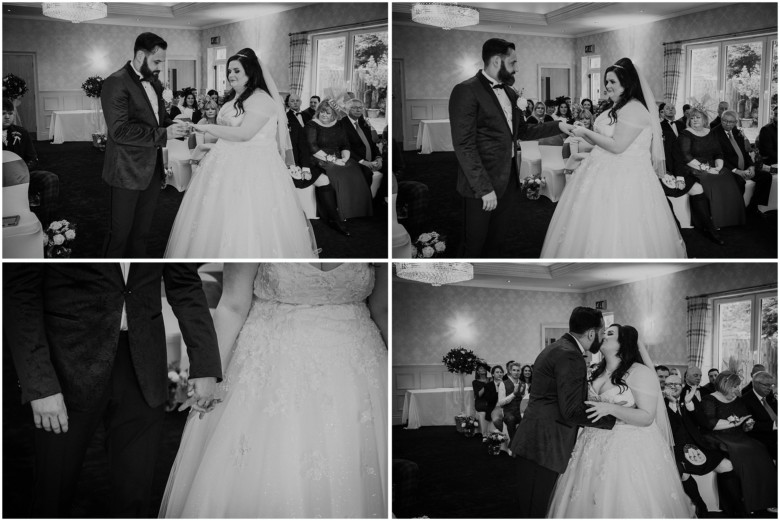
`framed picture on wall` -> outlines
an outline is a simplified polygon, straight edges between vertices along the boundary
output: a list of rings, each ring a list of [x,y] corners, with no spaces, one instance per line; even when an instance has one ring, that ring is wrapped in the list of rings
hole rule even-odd
[[[541,349],[542,349],[561,338],[562,335],[569,331],[568,324],[564,323],[541,324],[541,340],[542,338]]]

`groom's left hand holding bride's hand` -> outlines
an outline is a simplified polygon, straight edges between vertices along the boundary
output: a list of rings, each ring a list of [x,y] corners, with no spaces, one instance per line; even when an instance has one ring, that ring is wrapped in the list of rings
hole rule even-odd
[[[188,392],[189,398],[177,409],[180,411],[190,408],[200,413],[201,420],[204,415],[212,410],[216,404],[222,401],[213,397],[216,390],[216,378],[212,377],[204,377],[202,378],[192,378],[189,380],[190,392]]]
[[[572,136],[576,135],[574,132],[575,126],[564,122],[565,121],[560,121],[558,125],[561,132],[566,134],[570,136]]]
[[[591,406],[585,411],[589,419],[594,423],[600,419],[607,416],[613,415],[617,407],[622,407],[628,402],[624,401],[614,403],[589,400],[584,403]]]

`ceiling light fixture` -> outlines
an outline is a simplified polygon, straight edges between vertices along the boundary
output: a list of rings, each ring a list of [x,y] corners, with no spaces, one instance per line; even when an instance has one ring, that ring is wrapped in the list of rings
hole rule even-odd
[[[413,5],[411,10],[412,20],[418,23],[440,27],[445,30],[473,25],[479,24],[479,13],[476,9],[466,6],[461,6],[455,3],[444,3],[420,2]]]
[[[409,280],[431,284],[433,286],[438,286],[472,280],[474,275],[473,271],[473,267],[470,263],[454,262],[412,262],[410,263],[396,263],[396,269],[397,275],[402,278]]]
[[[107,4],[100,2],[63,2],[59,3],[42,3],[42,9],[43,15],[54,18],[69,21],[73,23],[77,23],[104,18],[107,16]]]

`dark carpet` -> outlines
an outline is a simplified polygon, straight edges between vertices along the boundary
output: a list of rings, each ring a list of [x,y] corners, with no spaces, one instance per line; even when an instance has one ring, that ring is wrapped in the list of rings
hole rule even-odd
[[[400,179],[421,182],[428,186],[430,198],[427,215],[428,225],[425,231],[435,231],[446,237],[447,248],[443,257],[457,257],[461,243],[462,199],[455,189],[457,176],[457,161],[454,152],[440,152],[422,156],[415,151],[403,152],[403,170]],[[689,258],[777,258],[777,211],[771,211],[760,217],[752,217],[746,226],[722,228],[720,234],[725,246],[715,245],[694,229],[682,229],[682,235],[686,245]],[[547,229],[557,204],[542,196],[537,200],[530,200],[518,193],[512,202],[512,221],[516,223],[507,237],[507,258],[539,258]]]
[[[108,229],[109,209],[109,188],[101,179],[105,154],[86,142],[67,143],[54,145],[46,141],[39,141],[35,144],[40,160],[39,169],[52,171],[60,176],[60,204],[58,214],[53,218],[66,219],[77,225],[77,237],[74,243],[72,257],[77,258],[100,258],[103,244]],[[348,225],[352,237],[342,236],[333,230],[322,220],[311,220],[318,246],[321,250],[320,258],[387,258],[387,205],[381,200],[375,206],[375,217],[350,219]],[[170,231],[184,194],[169,186],[161,192],[154,217],[154,223],[148,245],[149,257],[161,258],[164,253]]]
[[[33,495],[34,463],[33,433],[34,427],[30,405],[20,405],[21,396],[10,355],[7,348],[3,350],[3,382],[2,386],[3,428],[3,473],[2,518],[17,518],[30,517],[30,506]],[[107,518],[111,516],[110,510],[109,463],[104,447],[105,431],[101,426],[90,443],[80,477],[71,516],[79,518]],[[152,487],[152,501],[148,517],[156,519],[170,470],[178,449],[188,412],[172,412],[165,415],[163,437],[157,457]]]

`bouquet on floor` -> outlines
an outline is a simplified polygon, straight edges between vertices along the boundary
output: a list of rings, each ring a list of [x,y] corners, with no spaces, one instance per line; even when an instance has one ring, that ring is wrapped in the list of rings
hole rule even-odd
[[[26,81],[13,74],[8,74],[3,77],[2,86],[2,94],[4,98],[7,98],[13,101],[24,96],[28,91]]]
[[[499,455],[501,450],[501,445],[507,441],[509,437],[498,431],[495,431],[488,434],[487,441],[488,451],[490,455]]]
[[[412,258],[428,258],[441,257],[446,248],[445,237],[440,236],[437,232],[434,231],[421,234],[412,246]]]
[[[521,188],[528,199],[533,200],[539,199],[541,187],[542,188],[546,186],[546,181],[538,175],[528,176],[521,181]]]
[[[176,409],[178,405],[186,401],[188,397],[188,381],[189,373],[188,369],[181,369],[179,361],[168,363],[168,398],[165,407],[166,413]]]
[[[479,422],[475,417],[463,414],[457,414],[455,418],[456,431],[467,437],[473,437],[480,429]]]
[[[44,242],[45,254],[47,258],[70,258],[72,251],[71,245],[76,237],[75,225],[66,220],[54,221],[46,228],[44,236]]]

